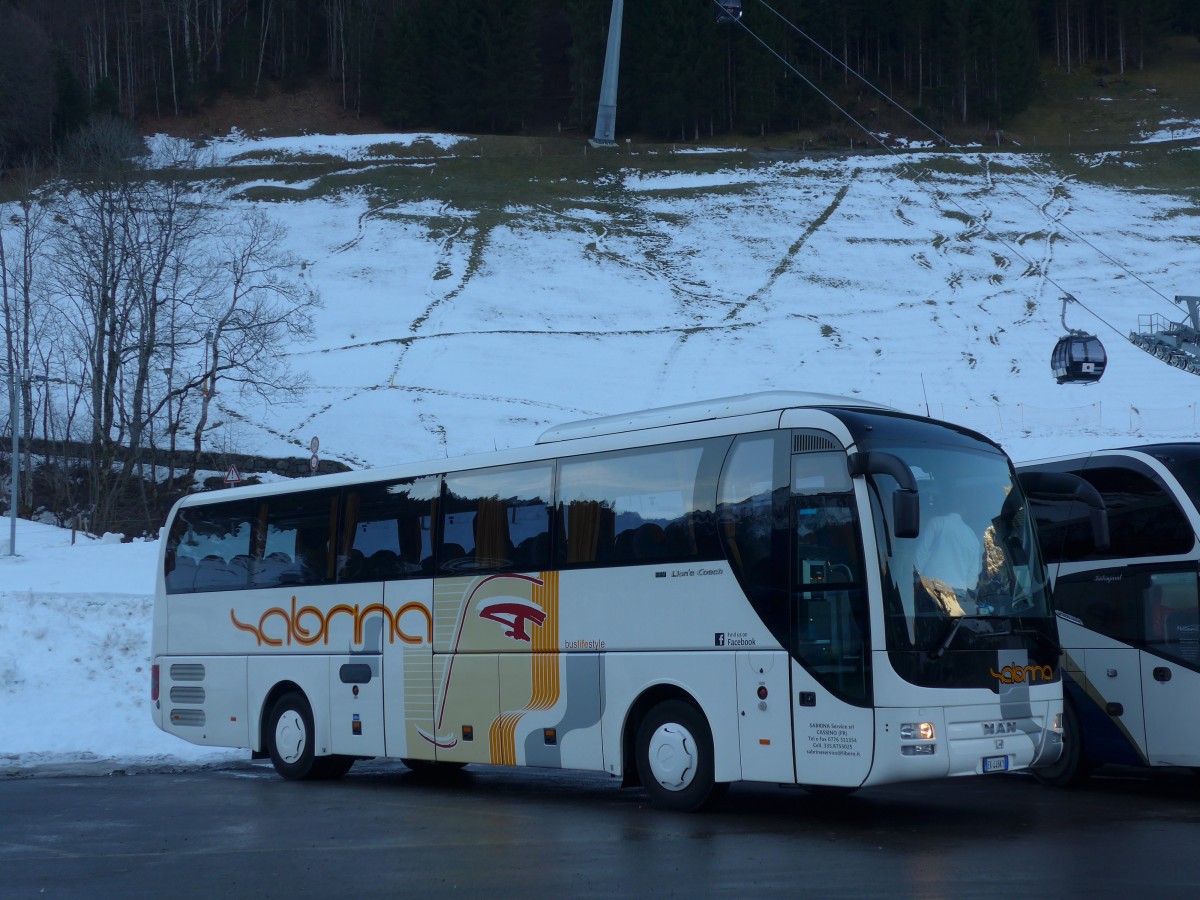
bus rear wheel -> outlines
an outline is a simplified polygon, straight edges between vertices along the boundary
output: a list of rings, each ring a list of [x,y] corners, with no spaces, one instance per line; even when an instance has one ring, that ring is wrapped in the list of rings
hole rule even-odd
[[[335,755],[317,757],[315,753],[313,717],[310,704],[302,693],[290,692],[280,697],[272,707],[268,718],[266,736],[270,758],[275,769],[283,777],[290,780],[333,779],[345,775],[356,761],[353,756]]]
[[[1091,767],[1084,752],[1082,736],[1078,715],[1071,703],[1065,702],[1063,706],[1063,747],[1059,760],[1050,766],[1032,770],[1036,780],[1045,785],[1057,787],[1073,787],[1081,784],[1090,777]]]
[[[715,782],[712,737],[706,718],[694,705],[682,700],[668,700],[652,708],[639,726],[636,743],[636,762],[638,774],[652,804],[660,808],[681,811],[696,811],[710,807],[724,795],[728,784]]]

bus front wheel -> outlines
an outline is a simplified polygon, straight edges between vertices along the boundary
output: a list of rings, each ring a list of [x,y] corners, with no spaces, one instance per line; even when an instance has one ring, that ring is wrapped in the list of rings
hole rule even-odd
[[[1063,747],[1059,760],[1050,766],[1032,770],[1034,777],[1042,784],[1057,787],[1072,787],[1080,785],[1089,777],[1091,768],[1084,752],[1082,734],[1078,715],[1071,703],[1063,702]]]
[[[313,718],[310,705],[304,695],[298,692],[290,692],[280,697],[272,707],[267,723],[266,738],[272,764],[280,775],[289,780],[322,779],[335,779],[347,773],[354,763],[354,757],[341,755],[315,756]]]
[[[709,807],[718,801],[728,786],[716,783],[714,777],[713,743],[709,726],[702,713],[692,704],[682,700],[668,700],[652,708],[639,726],[636,744],[638,774],[652,804],[660,808],[681,811],[695,811]]]

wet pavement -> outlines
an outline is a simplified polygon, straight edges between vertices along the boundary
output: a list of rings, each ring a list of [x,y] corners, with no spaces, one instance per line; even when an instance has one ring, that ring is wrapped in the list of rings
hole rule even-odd
[[[361,763],[341,782],[285,783],[266,765],[105,776],[49,775],[0,779],[0,897],[195,896],[422,896],[484,892],[499,896],[845,896],[936,897],[1099,896],[1192,897],[1200,887],[1200,778],[1184,772],[1109,773],[1072,792],[1049,789],[1016,775],[897,785],[840,796],[818,796],[768,785],[734,785],[718,810],[690,815],[653,810],[639,790],[623,790],[605,775],[479,767],[437,778],[410,772],[398,763]]]

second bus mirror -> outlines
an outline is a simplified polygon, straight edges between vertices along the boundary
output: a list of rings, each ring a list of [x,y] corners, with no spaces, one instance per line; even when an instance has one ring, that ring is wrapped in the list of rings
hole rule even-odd
[[[919,535],[920,523],[920,504],[919,493],[914,490],[897,489],[893,495],[893,534],[899,538],[914,538]]]

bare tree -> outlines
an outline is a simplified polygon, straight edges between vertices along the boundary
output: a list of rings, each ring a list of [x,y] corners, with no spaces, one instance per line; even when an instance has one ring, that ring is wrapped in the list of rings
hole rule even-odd
[[[224,232],[219,244],[219,265],[222,272],[223,293],[207,308],[205,338],[207,363],[198,416],[193,432],[193,459],[188,474],[193,476],[198,466],[205,431],[219,386],[223,383],[276,400],[296,394],[303,386],[303,380],[292,374],[284,361],[288,342],[310,337],[312,326],[311,312],[319,305],[319,297],[298,280],[299,261],[284,250],[285,228],[261,210],[254,210]]]
[[[36,161],[31,159],[13,178],[17,199],[11,207],[7,222],[0,222],[0,300],[4,329],[6,366],[10,373],[33,374],[36,349],[46,318],[45,307],[38,296],[38,260],[45,242],[47,209],[36,188]],[[23,410],[21,425],[24,457],[18,503],[19,508],[27,509],[30,502],[32,485],[32,440],[35,428],[34,382],[28,377],[14,378],[9,382],[21,396],[10,396],[10,410],[17,405]],[[11,244],[6,245],[4,237],[5,225],[12,236]]]

